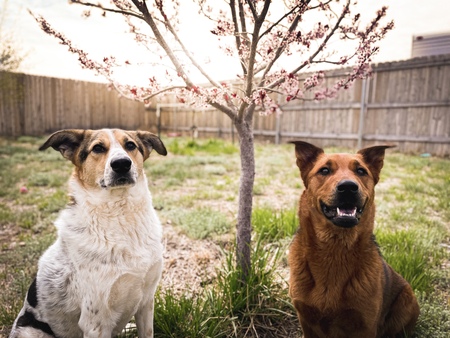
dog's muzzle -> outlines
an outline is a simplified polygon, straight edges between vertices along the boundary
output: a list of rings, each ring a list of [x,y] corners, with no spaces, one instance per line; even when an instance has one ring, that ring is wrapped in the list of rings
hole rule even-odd
[[[358,224],[364,209],[364,203],[361,196],[358,185],[356,182],[349,180],[343,180],[338,183],[335,192],[333,202],[329,205],[322,201],[320,201],[322,211],[326,218],[330,220],[334,225],[346,228],[350,228],[355,226]]]
[[[128,157],[119,157],[111,160],[110,164],[110,168],[105,171],[105,178],[101,180],[101,185],[103,188],[114,187],[118,187],[130,185],[134,185],[136,182],[136,176],[132,167],[132,160]]]

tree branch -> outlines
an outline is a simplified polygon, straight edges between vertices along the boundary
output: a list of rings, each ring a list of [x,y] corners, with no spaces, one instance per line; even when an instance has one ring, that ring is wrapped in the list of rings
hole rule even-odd
[[[249,7],[252,13],[254,20],[256,21],[258,17],[258,14],[255,7],[253,3],[253,0],[245,0],[245,1]]]
[[[239,17],[241,25],[241,29],[243,36],[244,42],[247,46],[249,43],[250,39],[249,39],[247,30],[245,16],[245,12],[243,4],[243,1],[238,0],[239,12]]]
[[[348,0],[341,14],[336,23],[332,29],[322,42],[318,48],[304,63],[293,70],[290,74],[296,74],[309,64],[312,63],[316,56],[323,50],[330,39],[336,32],[345,16],[347,15],[350,3],[350,0]],[[279,85],[284,82],[285,82],[285,78],[279,78],[279,79],[266,86],[269,88],[273,88]]]
[[[200,72],[213,86],[220,87],[220,84],[213,79],[201,66],[195,59],[193,56],[185,46],[181,40],[165,14],[162,5],[158,7],[164,19],[164,23],[177,42],[181,47],[184,53],[188,58],[191,62],[193,66],[197,68]]]
[[[311,63],[318,54],[323,50],[330,39],[335,33],[339,27],[342,21],[345,17],[346,15],[349,11],[350,0],[347,0],[347,2],[341,14],[333,28],[323,41],[322,43],[316,51],[316,52],[311,55],[307,62],[293,70],[292,73],[296,74],[297,73],[304,68],[307,64]]]
[[[133,3],[143,15],[145,22],[149,25],[153,32],[158,43],[163,49],[175,67],[177,72],[189,88],[195,87],[193,82],[185,71],[180,62],[168,44],[159,30],[152,16],[149,12],[145,1],[132,0]]]
[[[274,23],[264,32],[259,36],[259,40],[260,39],[265,35],[269,33],[274,28],[282,21],[287,17],[293,13],[299,6],[295,6],[294,8],[282,16],[278,21]],[[306,2],[309,3],[310,1],[310,0]]]
[[[221,104],[217,102],[208,100],[207,103],[213,107],[221,111],[227,115],[228,116],[229,116],[232,121],[235,121],[237,117],[236,111],[232,109]]]
[[[266,75],[267,75],[273,66],[282,54],[284,51],[286,47],[285,47],[284,43],[287,39],[287,38],[297,27],[302,15],[306,10],[310,0],[306,2],[305,1],[304,5],[294,19],[291,25],[288,30],[288,32],[281,42],[277,50],[274,54],[274,56],[272,59],[266,66],[259,85],[261,86],[264,83]],[[263,33],[264,35],[267,31]]]
[[[235,0],[230,0],[230,6],[234,27],[234,31],[236,44],[236,48],[244,76],[247,74],[247,67],[239,52],[241,48],[242,44],[248,44],[247,40],[246,31],[246,26],[245,19],[243,11],[243,6],[241,1],[238,1],[239,5],[239,15],[242,33],[239,30],[239,24],[236,11],[236,7]],[[246,34],[241,38],[245,41],[243,43],[241,40],[240,34]]]
[[[104,7],[100,4],[96,4],[77,0],[71,0],[70,2],[74,4],[77,4],[89,7],[92,7],[97,8],[103,10],[107,12],[110,12],[118,14],[126,15],[135,17],[139,19],[144,20],[144,17],[135,12],[131,11],[126,11],[121,9],[117,10],[112,8],[108,8]]]
[[[172,87],[168,87],[154,93],[153,93],[146,97],[143,97],[142,100],[150,100],[152,98],[165,92],[171,91],[175,89],[183,89],[186,87],[184,86],[170,86]]]
[[[263,24],[271,4],[271,0],[265,0],[263,8],[260,15],[258,15],[255,21],[254,28],[252,36],[253,36],[251,46],[248,64],[248,72],[246,82],[245,95],[250,98],[253,90],[253,85],[255,66],[255,62],[257,51],[258,41],[259,32]],[[248,105],[244,100],[241,105],[239,111],[238,118],[241,122],[244,118],[245,111]],[[249,119],[253,113],[254,109],[248,109],[248,113],[250,115]],[[247,1],[250,3],[252,1]]]
[[[237,51],[239,51],[241,44],[241,39],[239,33],[239,27],[237,17],[235,4],[235,0],[230,0],[230,2],[229,4],[232,16],[232,20],[234,25],[235,39],[236,47]],[[246,71],[246,70],[243,64],[242,66],[244,74]]]

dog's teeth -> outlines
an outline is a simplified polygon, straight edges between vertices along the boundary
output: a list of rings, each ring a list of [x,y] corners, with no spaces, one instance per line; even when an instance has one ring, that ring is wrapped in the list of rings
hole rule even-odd
[[[355,217],[356,215],[356,207],[352,210],[340,210],[338,206],[337,208],[337,212],[338,216],[343,217],[347,216],[348,217]]]

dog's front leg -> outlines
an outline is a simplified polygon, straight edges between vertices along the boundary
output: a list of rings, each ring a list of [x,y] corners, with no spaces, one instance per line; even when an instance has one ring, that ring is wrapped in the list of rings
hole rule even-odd
[[[150,268],[146,275],[144,288],[146,296],[146,299],[136,313],[135,316],[139,338],[152,338],[153,334],[154,308],[154,300],[155,294],[162,272],[162,260],[160,260]]]
[[[154,300],[152,297],[151,301],[147,302],[136,314],[135,316],[139,338],[153,338],[153,330],[154,308]]]
[[[112,338],[112,329],[109,320],[101,317],[95,307],[91,303],[91,307],[87,307],[82,310],[80,318],[78,324],[83,333],[83,338]]]

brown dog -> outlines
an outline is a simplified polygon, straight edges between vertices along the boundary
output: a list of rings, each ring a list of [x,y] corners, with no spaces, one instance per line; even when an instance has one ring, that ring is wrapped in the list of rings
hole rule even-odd
[[[362,338],[401,337],[412,332],[419,315],[419,307],[411,286],[382,259],[373,234],[375,210],[374,197],[374,188],[378,181],[383,162],[386,146],[376,146],[363,149],[356,154],[334,154],[326,155],[322,149],[306,142],[294,141],[297,161],[305,188],[300,200],[299,209],[300,227],[292,243],[289,254],[290,276],[290,294],[298,315],[305,338],[318,337],[328,338],[349,337]]]

